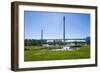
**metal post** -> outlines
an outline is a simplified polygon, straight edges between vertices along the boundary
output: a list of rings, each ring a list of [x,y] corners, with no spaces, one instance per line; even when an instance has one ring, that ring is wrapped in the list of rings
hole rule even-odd
[[[64,47],[65,45],[65,15],[63,18],[63,37]]]
[[[41,47],[43,43],[43,29],[41,29]]]
[[[41,40],[43,40],[43,28],[41,31]]]

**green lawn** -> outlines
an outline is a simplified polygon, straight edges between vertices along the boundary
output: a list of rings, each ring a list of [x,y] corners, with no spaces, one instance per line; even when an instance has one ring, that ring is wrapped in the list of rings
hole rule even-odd
[[[57,51],[48,50],[44,51],[40,49],[44,49],[48,47],[45,46],[26,46],[25,48],[24,57],[24,61],[38,61],[51,60],[63,60],[76,59],[83,59],[90,58],[90,49],[89,45],[85,46],[85,45],[80,47],[82,48],[80,50],[76,50],[68,51],[69,50]]]

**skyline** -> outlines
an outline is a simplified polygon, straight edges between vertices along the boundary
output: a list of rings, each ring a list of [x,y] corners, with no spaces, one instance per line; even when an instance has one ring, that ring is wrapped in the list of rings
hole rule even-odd
[[[34,11],[24,11],[24,27],[25,27],[24,29],[25,33],[24,31],[25,36],[24,34],[25,39],[41,39],[41,30],[43,30],[43,39],[63,39],[63,17],[65,17],[65,37],[66,39],[71,38],[85,38],[89,36],[90,36],[90,14],[82,14],[76,13],[78,14],[74,13],[70,13],[54,12],[42,12],[38,11],[40,12]]]

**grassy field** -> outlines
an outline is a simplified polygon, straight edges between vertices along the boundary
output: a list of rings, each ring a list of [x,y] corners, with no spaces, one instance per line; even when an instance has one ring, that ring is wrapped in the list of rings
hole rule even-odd
[[[40,49],[44,49],[48,47],[45,46],[27,46],[25,47],[24,56],[24,61],[43,61],[47,60],[45,61],[50,60],[62,60],[77,59],[83,59],[90,58],[90,46],[89,45],[85,45],[80,47],[81,49],[80,50],[76,50],[68,51],[69,50],[57,51],[48,50],[44,51]]]

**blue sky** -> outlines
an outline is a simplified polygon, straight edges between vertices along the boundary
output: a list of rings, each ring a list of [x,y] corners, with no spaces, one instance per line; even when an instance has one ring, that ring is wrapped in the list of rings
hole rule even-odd
[[[71,38],[85,38],[89,36],[90,36],[90,14],[85,14],[73,13],[69,13],[53,12],[45,12],[29,11],[24,11],[24,28],[25,26],[24,31],[25,31],[24,33],[25,39],[41,39],[41,31],[43,28],[43,38],[46,39],[63,39],[63,18],[65,15],[65,33],[66,39]]]

